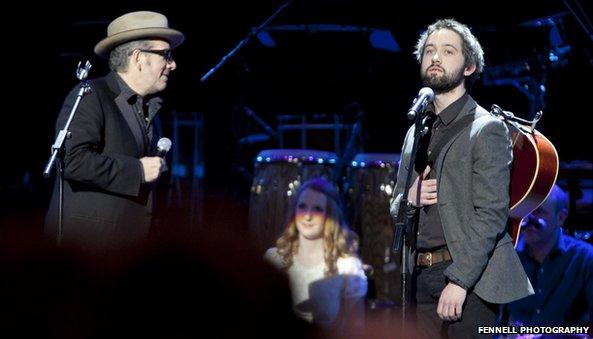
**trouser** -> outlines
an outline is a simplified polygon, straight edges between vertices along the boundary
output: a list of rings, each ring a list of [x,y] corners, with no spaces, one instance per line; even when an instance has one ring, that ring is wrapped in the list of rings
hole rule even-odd
[[[478,334],[477,326],[494,326],[496,319],[496,313],[498,309],[498,305],[489,303],[478,297],[472,290],[468,291],[463,307],[462,318],[457,321],[445,321],[440,319],[437,313],[438,302],[442,291],[448,282],[444,274],[445,269],[451,264],[451,261],[443,261],[428,267],[415,267],[412,281],[415,288],[416,304],[416,312],[419,328],[427,334],[427,337],[434,338],[492,338],[491,335]]]

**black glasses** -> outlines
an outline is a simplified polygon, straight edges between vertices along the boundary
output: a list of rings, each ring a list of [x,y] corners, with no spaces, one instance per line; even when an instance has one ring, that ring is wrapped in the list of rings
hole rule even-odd
[[[163,57],[167,63],[172,63],[173,61],[172,51],[171,49],[157,50],[150,50],[138,49],[142,52],[150,53],[159,55]]]

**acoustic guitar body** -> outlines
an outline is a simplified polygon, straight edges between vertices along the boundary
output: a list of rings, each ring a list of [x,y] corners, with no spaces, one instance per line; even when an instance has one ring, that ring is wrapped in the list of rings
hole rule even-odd
[[[559,166],[559,158],[556,150],[552,143],[542,134],[536,130],[531,133],[509,123],[508,125],[512,133],[513,155],[513,162],[511,176],[511,206],[509,219],[511,227],[511,234],[515,247],[519,238],[521,220],[541,205],[548,195],[556,182]]]

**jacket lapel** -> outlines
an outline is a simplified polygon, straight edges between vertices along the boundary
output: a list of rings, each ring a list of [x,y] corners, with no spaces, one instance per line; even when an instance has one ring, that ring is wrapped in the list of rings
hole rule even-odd
[[[440,182],[440,180],[442,169],[442,164],[445,156],[455,140],[458,138],[467,127],[455,134],[445,145],[440,152],[435,162],[435,169],[437,174],[438,182]],[[477,104],[474,99],[470,97],[462,109],[460,113],[453,122],[453,124],[469,114],[474,114],[476,110]],[[468,127],[472,125],[471,122]]]
[[[125,97],[121,95],[121,91],[117,82],[115,73],[111,72],[106,78],[108,85],[112,91],[116,94],[115,102],[119,112],[121,113],[134,137],[140,155],[146,154],[146,147],[144,137],[144,132],[138,121],[136,114],[132,108],[129,105]]]

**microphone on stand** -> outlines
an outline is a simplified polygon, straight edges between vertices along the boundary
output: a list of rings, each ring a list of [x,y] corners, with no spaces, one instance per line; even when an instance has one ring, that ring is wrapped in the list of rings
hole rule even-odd
[[[165,137],[158,139],[157,145],[157,149],[155,155],[156,156],[163,158],[165,157],[167,153],[170,149],[172,145],[172,143],[170,139]]]
[[[425,110],[428,103],[432,102],[434,98],[434,92],[431,88],[427,87],[423,87],[419,92],[417,97],[414,101],[412,105],[407,114],[408,120],[414,120],[417,114],[421,113]]]

